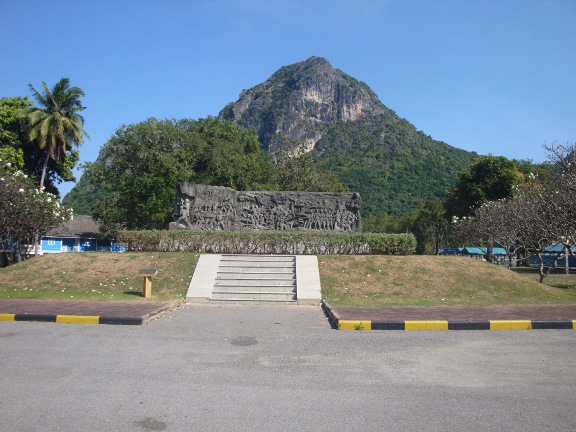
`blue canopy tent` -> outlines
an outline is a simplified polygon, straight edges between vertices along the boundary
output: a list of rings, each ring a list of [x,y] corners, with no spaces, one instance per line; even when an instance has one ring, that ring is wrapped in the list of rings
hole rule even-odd
[[[496,256],[506,256],[506,251],[504,248],[498,247],[493,247],[492,250],[492,254]],[[480,249],[482,250],[484,254],[487,254],[488,252],[486,247],[481,247]]]
[[[552,266],[557,258],[556,265],[558,267],[564,267],[566,263],[566,255],[562,252],[564,252],[564,244],[548,245],[542,255],[542,258],[545,266]],[[538,265],[538,259],[536,255],[530,255],[528,261],[529,265]],[[568,267],[576,267],[576,259],[572,256],[568,255]],[[576,252],[576,245],[571,245],[570,248],[573,252]]]
[[[481,248],[477,247],[468,246],[461,249],[461,253],[465,255],[474,255],[472,256],[484,255],[485,253]]]

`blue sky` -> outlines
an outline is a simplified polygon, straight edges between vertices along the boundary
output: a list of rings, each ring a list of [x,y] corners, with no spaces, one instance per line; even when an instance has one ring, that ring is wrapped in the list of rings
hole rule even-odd
[[[237,100],[240,92],[262,82],[282,66],[302,61],[313,55],[326,58],[333,66],[368,84],[386,105],[430,136],[461,149],[540,162],[546,159],[543,144],[576,142],[576,0],[235,0],[74,0],[0,0],[0,97],[29,96],[28,82],[40,89],[43,80],[51,86],[63,76],[85,91],[85,128],[92,138],[79,148],[82,162],[95,161],[99,150],[120,125],[140,122],[148,118],[196,118],[215,116],[229,102]],[[62,196],[73,187],[73,182],[60,185]]]

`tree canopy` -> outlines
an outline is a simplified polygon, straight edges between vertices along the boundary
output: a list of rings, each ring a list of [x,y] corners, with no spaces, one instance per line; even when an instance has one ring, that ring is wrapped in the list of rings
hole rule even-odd
[[[570,247],[576,243],[576,145],[554,145],[547,147],[548,154],[554,168],[551,178],[541,179],[533,175],[527,178],[514,187],[514,193],[510,196],[486,202],[475,208],[471,216],[456,221],[457,228],[467,240],[489,248],[493,245],[498,245],[506,249],[511,263],[513,254],[520,251],[530,253],[538,258],[540,270],[540,282],[547,275],[547,269],[542,256],[550,245],[559,244],[564,245],[570,253],[575,253]]]
[[[449,215],[459,217],[467,216],[473,213],[474,209],[486,202],[507,198],[513,195],[514,188],[519,182],[521,175],[513,161],[501,156],[483,156],[476,159],[466,168],[459,173],[457,184],[449,190],[445,205]]]
[[[305,146],[293,141],[285,145],[283,149],[274,153],[276,170],[274,179],[278,189],[288,191],[331,192],[344,192],[348,190],[340,181],[337,175],[327,170],[320,168],[317,159],[317,155],[310,152],[306,152]]]
[[[34,180],[38,186],[39,185],[46,156],[45,152],[39,149],[36,143],[30,140],[27,130],[27,120],[21,116],[22,112],[27,110],[32,106],[32,102],[25,97],[0,98],[0,158],[7,162],[11,162]],[[63,181],[76,181],[72,170],[77,164],[79,157],[78,151],[70,147],[61,157],[60,163],[50,158],[47,165],[44,182],[45,190],[53,194],[58,195],[57,185]]]
[[[165,229],[172,218],[173,206],[177,183],[186,182],[225,186],[240,190],[262,190],[273,189],[273,165],[263,150],[254,130],[246,130],[229,122],[221,122],[214,118],[196,120],[157,120],[152,118],[138,124],[121,126],[103,147],[96,162],[87,165],[83,178],[103,193],[92,209],[92,213],[101,223],[103,234],[112,235],[119,229]]]
[[[69,78],[63,78],[50,89],[44,81],[42,85],[44,90],[42,94],[30,84],[28,84],[33,96],[39,106],[29,106],[25,112],[28,123],[28,136],[31,141],[36,143],[39,149],[45,153],[45,157],[39,184],[42,190],[44,184],[48,161],[50,158],[59,163],[63,160],[67,152],[84,141],[84,137],[89,137],[83,128],[84,124],[84,119],[79,113],[84,110],[80,99],[84,96],[84,92],[79,87],[71,87]]]

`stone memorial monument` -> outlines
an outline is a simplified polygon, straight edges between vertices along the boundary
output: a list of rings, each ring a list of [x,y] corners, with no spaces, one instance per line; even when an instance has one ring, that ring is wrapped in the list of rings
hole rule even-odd
[[[360,231],[360,213],[361,199],[358,193],[293,192],[289,191],[274,192],[270,191],[238,191],[225,187],[178,183],[173,218],[174,222],[170,223],[170,229],[249,231],[314,231],[350,233]]]

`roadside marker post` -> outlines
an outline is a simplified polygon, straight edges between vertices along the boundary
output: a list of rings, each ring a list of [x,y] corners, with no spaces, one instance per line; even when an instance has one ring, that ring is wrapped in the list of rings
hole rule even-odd
[[[144,278],[143,281],[143,296],[146,298],[150,298],[152,295],[152,277],[157,276],[157,270],[153,269],[139,269],[138,275]]]

